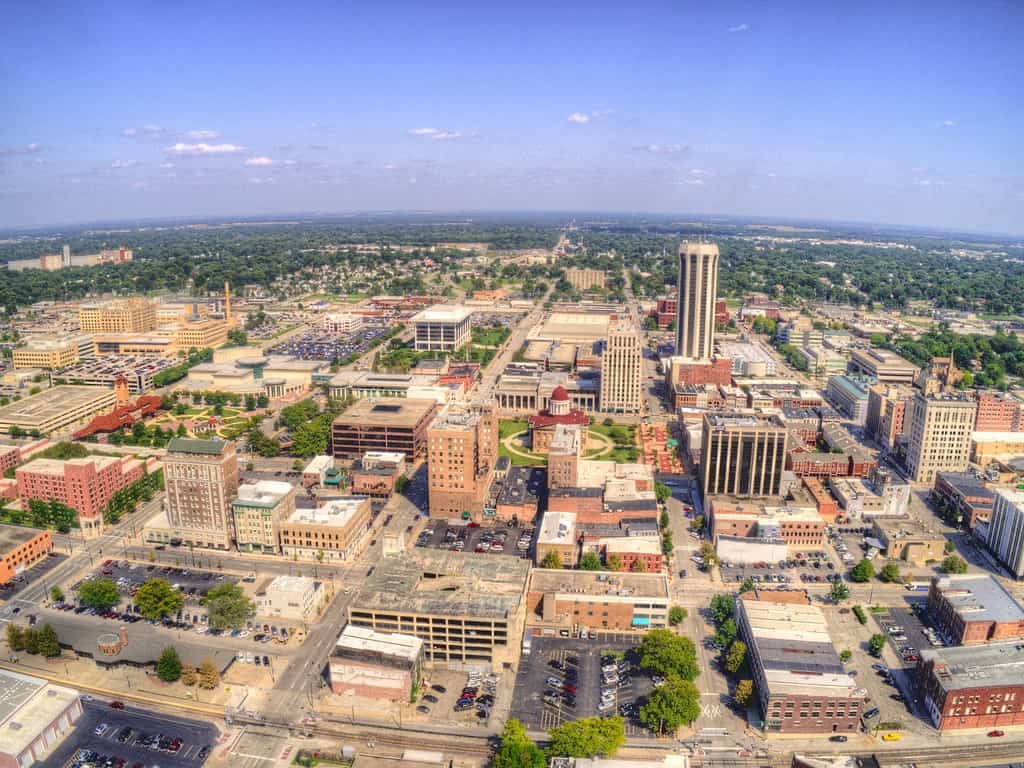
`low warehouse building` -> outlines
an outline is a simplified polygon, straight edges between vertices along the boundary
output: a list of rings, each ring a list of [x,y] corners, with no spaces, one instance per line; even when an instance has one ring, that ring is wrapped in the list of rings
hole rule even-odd
[[[1024,610],[999,581],[987,574],[938,576],[932,579],[928,599],[928,611],[950,641],[959,645],[967,645],[1024,638]]]
[[[0,768],[25,768],[42,759],[65,737],[82,714],[82,706],[77,690],[51,684],[42,679],[6,670],[0,669]]]
[[[983,646],[962,646],[922,650],[916,670],[920,692],[933,723],[940,731],[968,728],[981,728],[1024,724],[1024,645],[1017,643],[1000,643]]]
[[[343,630],[328,661],[331,690],[336,694],[348,693],[367,698],[396,701],[407,701],[420,678],[423,661],[424,640],[410,635],[379,632],[350,624]]]

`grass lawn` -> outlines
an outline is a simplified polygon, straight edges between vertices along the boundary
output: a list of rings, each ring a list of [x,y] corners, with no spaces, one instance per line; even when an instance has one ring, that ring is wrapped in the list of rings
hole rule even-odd
[[[638,448],[614,448],[608,453],[596,458],[596,460],[601,460],[614,461],[620,463],[634,463],[638,460],[640,453]]]
[[[507,437],[527,430],[529,424],[524,420],[499,420],[499,439],[503,440]]]
[[[546,456],[537,456],[529,458],[510,451],[501,443],[499,443],[499,456],[505,456],[509,458],[512,465],[519,466],[545,466],[547,462]]]
[[[472,331],[472,340],[474,344],[490,347],[497,347],[510,337],[511,333],[510,329],[503,327],[475,327]]]

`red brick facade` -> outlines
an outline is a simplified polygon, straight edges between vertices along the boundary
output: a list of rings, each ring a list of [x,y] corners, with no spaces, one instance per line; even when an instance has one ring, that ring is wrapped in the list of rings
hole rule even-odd
[[[1011,432],[1020,430],[1020,408],[1017,401],[999,393],[981,393],[977,398],[977,407],[975,427],[975,431],[982,432]]]
[[[920,659],[916,671],[921,691],[936,727],[941,731],[971,728],[989,728],[1024,724],[1024,682],[1011,685],[980,686],[946,691],[941,684],[941,671],[936,671],[936,662]]]
[[[94,520],[101,517],[103,512],[116,492],[141,479],[143,475],[143,464],[130,456],[119,460],[111,460],[106,457],[92,457],[65,461],[41,460],[27,464],[16,470],[19,497],[27,503],[31,499],[45,500],[54,499],[77,511],[80,519]]]
[[[52,548],[52,538],[49,530],[40,530],[30,539],[4,552],[0,551],[0,585],[6,584],[16,575],[45,557]]]

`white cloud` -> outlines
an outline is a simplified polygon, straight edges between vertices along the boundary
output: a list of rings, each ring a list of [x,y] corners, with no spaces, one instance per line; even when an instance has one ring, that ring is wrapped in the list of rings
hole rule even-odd
[[[179,142],[171,146],[164,148],[164,152],[169,154],[201,156],[208,155],[228,155],[239,154],[245,152],[245,147],[239,145],[227,144],[187,143]]]
[[[690,168],[690,174],[696,176],[702,176],[706,177],[714,175],[712,171],[710,171],[698,168]]]
[[[750,28],[749,24],[745,23],[741,23],[741,24],[727,28],[728,33],[736,33],[745,32],[749,30]]]
[[[766,175],[770,178],[776,178],[776,173],[774,172],[770,172]]]
[[[21,146],[0,147],[0,157],[4,156],[23,155],[30,155],[38,153],[42,150],[42,146],[36,142]]]
[[[263,156],[256,157],[250,158],[245,161],[245,165],[248,166],[260,167],[273,165],[273,161],[271,158]]]
[[[190,140],[197,141],[206,141],[219,138],[221,135],[219,131],[211,130],[192,130],[185,132],[184,137]]]
[[[175,167],[174,163],[169,161],[165,161],[160,163],[159,167],[163,169],[170,169]]]
[[[447,130],[425,127],[416,128],[408,129],[407,133],[412,136],[425,137],[435,140],[455,140],[463,137],[462,131],[452,130]]]
[[[567,121],[571,124],[588,124],[591,120],[591,116],[587,114],[579,112],[575,112],[568,115]]]
[[[128,137],[132,137],[136,135],[138,131],[135,127],[130,127],[123,130],[123,135]]]
[[[690,151],[690,147],[677,144],[649,144],[636,147],[638,151],[646,151],[654,154],[669,155],[681,153]]]
[[[695,179],[691,178],[689,179],[685,179],[681,181],[672,182],[677,185],[682,184],[694,186],[704,186],[706,182],[702,179],[698,178]]]
[[[110,167],[113,169],[123,169],[133,167],[139,163],[136,161],[128,161],[119,159],[112,162]]]
[[[422,127],[420,128],[416,128],[408,129],[407,134],[415,136],[434,136],[441,132],[438,129]]]
[[[941,127],[949,128],[957,126],[957,121],[950,119],[944,119],[941,123]]]
[[[444,131],[440,131],[432,135],[430,139],[437,140],[455,140],[461,138],[463,134],[459,131],[450,131],[446,130]]]

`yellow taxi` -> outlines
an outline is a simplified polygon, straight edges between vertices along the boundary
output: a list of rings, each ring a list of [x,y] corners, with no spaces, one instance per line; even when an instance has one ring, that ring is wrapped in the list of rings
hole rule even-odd
[[[888,732],[882,735],[882,741],[890,742],[899,741],[901,738],[901,734],[894,732]]]

